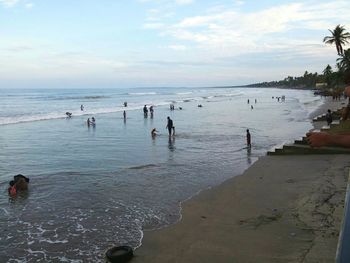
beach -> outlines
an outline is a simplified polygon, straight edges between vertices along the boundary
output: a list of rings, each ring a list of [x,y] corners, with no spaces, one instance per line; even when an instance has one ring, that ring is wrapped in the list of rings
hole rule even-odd
[[[343,214],[343,210],[348,174],[349,158],[345,155],[309,155],[305,156],[263,156],[241,175],[228,180],[219,186],[203,191],[192,199],[182,204],[182,220],[176,224],[154,231],[146,231],[142,242],[142,246],[135,251],[135,256],[132,262],[334,262],[340,226]],[[328,108],[335,109],[345,102],[334,102],[329,99],[309,117],[325,112]]]
[[[4,235],[0,237],[0,258],[5,262],[103,262],[106,249],[120,245],[128,245],[136,249],[136,261],[147,262],[139,253],[146,251],[153,257],[161,246],[154,245],[154,249],[148,249],[149,237],[158,233],[149,230],[175,228],[191,219],[187,211],[187,203],[206,208],[216,213],[200,212],[200,221],[213,229],[211,238],[218,243],[215,231],[235,232],[229,229],[218,229],[210,220],[228,227],[242,221],[242,226],[250,226],[243,221],[255,216],[264,221],[272,215],[266,211],[282,211],[283,205],[272,205],[260,211],[253,210],[254,198],[249,192],[260,192],[254,186],[254,180],[242,185],[242,194],[235,193],[236,201],[219,197],[225,191],[215,190],[226,185],[231,189],[231,178],[238,176],[243,181],[251,177],[242,175],[252,165],[252,169],[266,158],[266,152],[275,147],[301,137],[312,128],[309,117],[325,100],[319,96],[315,96],[311,90],[238,88],[148,88],[112,89],[3,90],[0,94],[0,143],[1,147],[0,186],[3,193],[0,197],[0,229]],[[10,199],[7,192],[9,181],[19,172],[30,178],[29,192]],[[169,138],[166,127],[168,115],[172,119],[176,128],[176,135]],[[155,107],[154,117],[144,117],[142,109],[146,105]],[[178,249],[183,245],[194,244],[199,234],[190,231],[193,241],[179,242]],[[246,129],[250,130],[252,138],[252,148],[246,148]],[[243,200],[250,199],[253,204],[245,204],[252,211],[244,214]],[[187,226],[194,231],[198,221],[192,221]],[[155,138],[150,135],[153,127],[160,131]],[[87,126],[87,119],[96,118],[96,124]],[[209,201],[195,202],[204,195],[208,195]],[[169,241],[175,243],[174,236],[165,234]],[[226,246],[210,244],[222,251]],[[278,101],[277,97],[285,95],[286,101]],[[67,111],[72,112],[71,119],[64,116]],[[228,214],[220,215],[232,211],[236,214],[236,218]],[[266,169],[266,184],[271,180]],[[175,110],[169,110],[169,104],[174,104]],[[211,189],[219,194],[216,198],[209,189]],[[211,207],[211,199],[219,202]],[[193,246],[190,255],[197,253]],[[126,119],[122,117],[126,109]],[[126,100],[129,106],[122,105]]]

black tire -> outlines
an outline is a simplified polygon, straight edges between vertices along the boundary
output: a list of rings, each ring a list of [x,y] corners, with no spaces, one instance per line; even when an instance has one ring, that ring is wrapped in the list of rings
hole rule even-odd
[[[113,247],[107,250],[106,253],[106,258],[112,263],[121,263],[128,262],[133,256],[133,251],[132,247],[126,246],[120,246],[116,247]]]

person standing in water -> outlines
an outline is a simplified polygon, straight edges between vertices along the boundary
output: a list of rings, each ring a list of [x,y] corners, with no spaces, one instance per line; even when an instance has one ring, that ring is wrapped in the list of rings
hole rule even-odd
[[[171,120],[169,116],[167,118],[167,124],[166,128],[168,129],[169,136],[173,135],[172,134],[172,130],[175,131],[175,129],[173,125],[173,121]]]
[[[96,123],[96,121],[94,117],[92,117],[91,120],[90,124],[92,124],[94,126]]]
[[[126,111],[124,110],[123,113],[123,117],[125,121],[126,118]]]
[[[149,111],[150,109],[150,115],[152,119],[153,117],[153,115],[154,111],[153,106],[150,106]]]
[[[84,111],[84,106],[82,104],[80,107],[81,111]]]
[[[148,112],[147,106],[145,104],[143,108],[144,117],[147,118]]]
[[[251,148],[251,135],[249,131],[249,129],[246,130],[246,135],[247,147]]]

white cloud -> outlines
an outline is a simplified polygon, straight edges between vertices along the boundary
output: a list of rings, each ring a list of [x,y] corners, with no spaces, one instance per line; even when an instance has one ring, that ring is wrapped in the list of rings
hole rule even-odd
[[[339,23],[346,25],[350,23],[350,18],[347,11],[350,9],[350,2],[344,1],[336,1],[336,3],[318,3],[316,6],[309,2],[287,4],[268,8],[260,11],[246,13],[240,12],[236,9],[227,9],[223,12],[216,12],[206,15],[200,15],[184,18],[172,24],[164,24],[160,31],[161,35],[171,37],[175,39],[188,41],[195,45],[200,49],[209,51],[213,53],[222,54],[223,51],[231,55],[253,52],[264,52],[273,50],[277,48],[283,48],[297,46],[299,45],[290,40],[293,40],[293,35],[287,32],[308,30],[313,31],[324,31],[327,35],[327,29],[332,28]],[[322,44],[323,35],[316,36],[315,34],[302,37],[312,44]],[[286,36],[280,39],[283,46],[276,44],[276,39],[284,35]]]
[[[168,47],[171,49],[179,51],[183,51],[187,49],[188,48],[184,45],[169,45]]]
[[[186,5],[191,4],[195,1],[193,0],[175,0],[175,3],[179,5]]]
[[[27,9],[31,9],[34,5],[33,3],[26,3],[25,6]]]
[[[159,29],[163,27],[163,24],[162,23],[158,23],[154,22],[155,23],[147,23],[143,25],[143,28],[148,29]]]
[[[20,0],[0,0],[0,4],[1,4],[6,7],[12,7],[16,5],[19,1]]]

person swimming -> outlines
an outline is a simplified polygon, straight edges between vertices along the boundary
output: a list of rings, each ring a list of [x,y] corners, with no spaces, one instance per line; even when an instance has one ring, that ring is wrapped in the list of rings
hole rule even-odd
[[[67,112],[65,113],[68,118],[71,118],[72,117],[72,113],[71,112]]]
[[[17,174],[19,175],[14,176],[14,180],[11,180],[9,183],[8,194],[12,196],[14,196],[19,192],[28,190],[28,188],[29,178],[26,177],[21,174]]]

